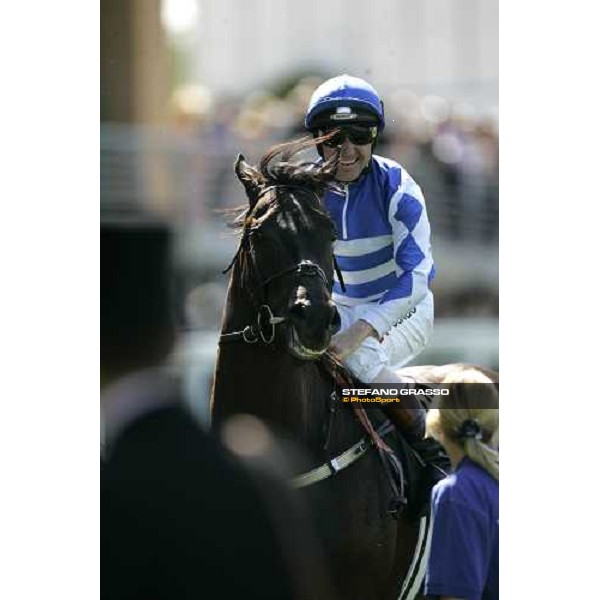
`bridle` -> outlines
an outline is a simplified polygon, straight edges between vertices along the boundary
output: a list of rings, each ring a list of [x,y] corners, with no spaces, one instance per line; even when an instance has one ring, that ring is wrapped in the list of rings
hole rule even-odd
[[[302,277],[319,277],[331,293],[332,283],[320,265],[310,260],[302,260],[266,277],[261,276],[255,253],[250,242],[250,237],[254,231],[245,224],[239,246],[230,264],[223,272],[225,274],[230,270],[244,251],[250,257],[252,273],[256,280],[259,299],[255,303],[256,316],[254,322],[247,325],[241,330],[221,334],[219,343],[242,341],[249,344],[253,344],[261,340],[267,346],[275,340],[276,326],[288,322],[289,317],[275,316],[266,299],[266,289],[269,284],[282,277],[291,275],[295,278]],[[298,186],[284,185],[274,185],[263,189],[256,199],[254,204],[269,191],[285,188],[306,191],[306,189]],[[341,286],[345,292],[345,287],[339,267],[333,255],[334,268]],[[310,190],[315,196],[319,199],[317,194]]]
[[[256,311],[256,317],[255,322],[245,326],[242,330],[234,332],[226,333],[221,334],[219,342],[240,341],[250,344],[256,343],[260,340],[267,345],[273,343],[275,336],[275,326],[288,322],[288,317],[274,316],[271,308],[266,302],[259,305]],[[303,276],[318,276],[323,280],[326,286],[330,285],[326,275],[321,267],[315,263],[309,260],[303,260],[298,263],[284,269],[266,279],[262,283],[261,288],[264,296],[264,290],[268,284],[281,277],[287,275],[292,274],[296,277]]]

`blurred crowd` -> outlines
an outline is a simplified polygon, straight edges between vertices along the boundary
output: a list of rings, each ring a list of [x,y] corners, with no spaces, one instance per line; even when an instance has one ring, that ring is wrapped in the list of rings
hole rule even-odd
[[[438,96],[418,96],[413,92],[398,91],[386,96],[386,118],[388,125],[380,139],[377,152],[398,160],[421,184],[425,191],[433,227],[447,239],[493,244],[497,241],[498,191],[498,116],[492,112],[484,113],[465,103],[452,103]],[[211,193],[205,194],[204,210],[235,205],[239,198],[231,189],[231,163],[238,151],[246,152],[255,160],[272,143],[304,135],[303,118],[311,94],[322,80],[310,75],[276,92],[267,90],[257,91],[242,98],[214,98],[208,89],[198,86],[188,86],[174,91],[171,106],[173,121],[180,132],[197,138],[202,144],[202,178]]]
[[[201,85],[189,85],[177,88],[171,96],[168,125],[161,128],[103,123],[101,131],[102,191],[103,221],[109,215],[152,215],[175,226],[178,232],[178,254],[181,267],[181,323],[198,328],[213,328],[220,320],[226,282],[219,274],[235,250],[235,236],[228,235],[221,209],[243,205],[245,197],[233,174],[233,163],[238,153],[243,153],[250,162],[256,162],[272,144],[304,136],[303,119],[311,94],[323,79],[315,76],[305,76],[242,96],[218,97]],[[399,161],[423,187],[430,218],[434,251],[450,246],[464,252],[454,260],[471,264],[486,251],[496,252],[498,241],[498,119],[493,111],[484,112],[464,103],[454,103],[441,97],[398,90],[385,94],[386,126],[375,152]],[[438,282],[436,316],[497,316],[497,286],[476,279],[466,287],[448,290]]]

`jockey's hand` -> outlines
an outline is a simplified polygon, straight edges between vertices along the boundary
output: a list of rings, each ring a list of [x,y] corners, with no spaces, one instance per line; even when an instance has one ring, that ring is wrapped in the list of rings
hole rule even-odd
[[[348,328],[332,337],[329,347],[329,350],[341,361],[354,352],[359,347],[362,342],[370,336],[379,339],[377,332],[370,324],[363,320],[359,320]]]

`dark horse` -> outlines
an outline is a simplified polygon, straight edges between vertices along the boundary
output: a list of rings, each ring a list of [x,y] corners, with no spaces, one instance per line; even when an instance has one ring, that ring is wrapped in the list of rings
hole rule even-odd
[[[326,187],[332,181],[336,160],[320,165],[305,163],[293,165],[288,159],[309,142],[276,147],[263,158],[257,170],[239,156],[234,170],[247,191],[248,207],[237,220],[241,231],[240,247],[234,259],[225,310],[212,399],[213,426],[218,427],[230,416],[240,412],[255,415],[300,446],[308,459],[297,475],[320,467],[320,476],[300,491],[312,509],[340,598],[362,600],[399,598],[413,598],[421,580],[427,518],[411,519],[403,513],[393,516],[389,514],[390,482],[378,454],[366,440],[365,430],[351,410],[333,408],[334,379],[322,363],[332,334],[339,328],[339,317],[330,297],[335,265],[333,255],[334,227],[320,200]]]

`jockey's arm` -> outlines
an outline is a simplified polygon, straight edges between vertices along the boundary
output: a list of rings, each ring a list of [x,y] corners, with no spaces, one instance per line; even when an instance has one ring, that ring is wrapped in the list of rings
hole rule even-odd
[[[371,336],[378,340],[380,339],[376,330],[366,321],[359,319],[346,330],[334,336],[331,341],[329,348],[331,352],[335,354],[339,360],[343,360],[360,346],[364,340]]]

